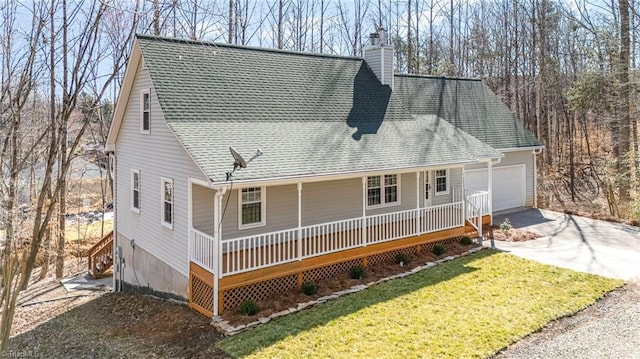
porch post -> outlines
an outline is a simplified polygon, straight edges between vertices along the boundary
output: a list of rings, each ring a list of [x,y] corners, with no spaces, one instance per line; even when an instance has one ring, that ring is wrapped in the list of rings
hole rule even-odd
[[[220,269],[219,260],[219,253],[208,253],[214,256],[214,266],[213,270],[214,274],[213,299],[213,315],[216,316],[218,315],[219,299],[219,294],[218,285],[220,274],[219,267]],[[219,207],[220,198],[219,194],[220,190],[216,190],[214,197],[214,201],[213,205],[214,209],[214,214],[213,218],[214,224],[214,244],[215,252],[218,252],[221,247],[219,244],[219,216],[220,218]]]
[[[420,208],[420,173],[418,170],[416,173],[416,205],[415,226],[415,230],[417,236],[421,233],[421,223],[419,210]]]
[[[187,219],[188,227],[187,225],[188,251],[188,256],[189,262],[193,258],[192,247],[192,233],[193,227],[192,212],[193,200],[192,187],[193,185],[191,177],[188,177],[188,208]]]
[[[363,175],[362,180],[362,231],[361,235],[362,239],[362,244],[363,246],[367,246],[367,230],[366,211],[366,207],[367,195],[366,191],[367,177]]]
[[[297,183],[298,205],[297,211],[298,217],[297,237],[298,249],[298,261],[302,260],[302,224],[301,220],[302,208],[302,181]]]
[[[461,183],[461,187],[460,192],[461,190],[462,208],[462,223],[463,227],[466,226],[467,214],[467,208],[466,210],[467,202],[467,198],[466,198],[464,182],[465,170],[463,166],[462,168]]]

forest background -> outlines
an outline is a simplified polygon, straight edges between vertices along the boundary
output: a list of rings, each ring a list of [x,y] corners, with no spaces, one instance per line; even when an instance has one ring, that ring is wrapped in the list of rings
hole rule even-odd
[[[538,156],[538,206],[610,217],[636,223],[640,220],[640,159],[638,133],[640,78],[637,67],[640,60],[640,2],[635,0],[298,0],[102,0],[98,1],[70,0],[25,1],[7,0],[0,2],[0,257],[2,265],[2,288],[0,294],[0,349],[5,349],[18,294],[27,284],[34,267],[41,266],[46,274],[49,263],[55,264],[56,277],[63,276],[68,214],[82,198],[99,198],[88,205],[103,208],[111,202],[110,168],[102,151],[135,33],[339,55],[361,56],[370,34],[379,26],[385,27],[394,46],[396,73],[481,78],[541,141],[545,148]],[[91,185],[71,174],[80,161],[103,169]],[[95,196],[82,195],[91,190]]]

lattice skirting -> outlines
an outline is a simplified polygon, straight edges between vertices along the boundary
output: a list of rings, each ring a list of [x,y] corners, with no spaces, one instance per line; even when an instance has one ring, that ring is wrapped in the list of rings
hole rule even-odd
[[[389,251],[368,256],[361,258],[333,264],[326,266],[303,271],[301,274],[301,283],[306,281],[315,282],[333,277],[340,274],[348,272],[353,266],[360,265],[372,265],[385,262],[390,262],[394,261],[397,253],[402,252],[411,255],[415,255],[418,250],[423,251],[432,251],[434,244],[446,244],[459,242],[460,237],[454,237],[449,239],[398,249],[394,249]],[[221,293],[222,305],[221,307],[222,311],[230,310],[238,307],[243,302],[247,300],[252,300],[257,302],[272,298],[277,295],[297,287],[298,285],[298,275],[294,274],[252,284],[246,286],[229,289]]]
[[[281,293],[297,287],[297,275],[294,274],[248,285],[231,289],[224,291],[223,297],[223,310],[233,309],[237,307],[246,300],[261,301],[269,298],[276,294]]]
[[[193,309],[208,317],[211,317],[213,313],[214,278],[212,274],[205,269],[192,262],[190,263],[189,278],[189,306]]]

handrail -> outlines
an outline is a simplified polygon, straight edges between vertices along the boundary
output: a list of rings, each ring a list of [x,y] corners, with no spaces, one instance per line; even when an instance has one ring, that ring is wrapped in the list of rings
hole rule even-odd
[[[92,253],[98,251],[102,247],[112,241],[113,237],[113,231],[110,231],[102,237],[103,238],[91,247],[89,248],[87,253]]]
[[[99,241],[90,248],[87,253],[88,261],[88,268],[90,269],[92,277],[96,277],[99,273],[98,270],[101,272],[106,269],[111,265],[111,261],[110,256],[112,256],[113,248],[113,231],[110,231]],[[105,267],[99,269],[98,266],[98,260],[104,260]]]

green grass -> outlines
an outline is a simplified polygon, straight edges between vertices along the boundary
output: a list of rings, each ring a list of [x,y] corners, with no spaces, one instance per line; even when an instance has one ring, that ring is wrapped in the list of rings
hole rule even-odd
[[[77,224],[73,223],[67,223],[65,228],[66,236],[67,241],[75,241],[79,239],[87,239],[92,238],[101,237],[101,221],[97,221],[90,224],[80,224],[79,229]],[[113,229],[113,219],[108,220],[104,221],[104,235]]]
[[[539,329],[551,320],[572,314],[591,304],[608,292],[622,285],[620,281],[541,264],[496,251],[485,250],[418,273],[405,278],[384,283],[365,290],[274,321],[221,341],[218,347],[234,357],[276,358],[299,357],[368,357],[372,358],[387,357],[486,357],[530,333]]]

